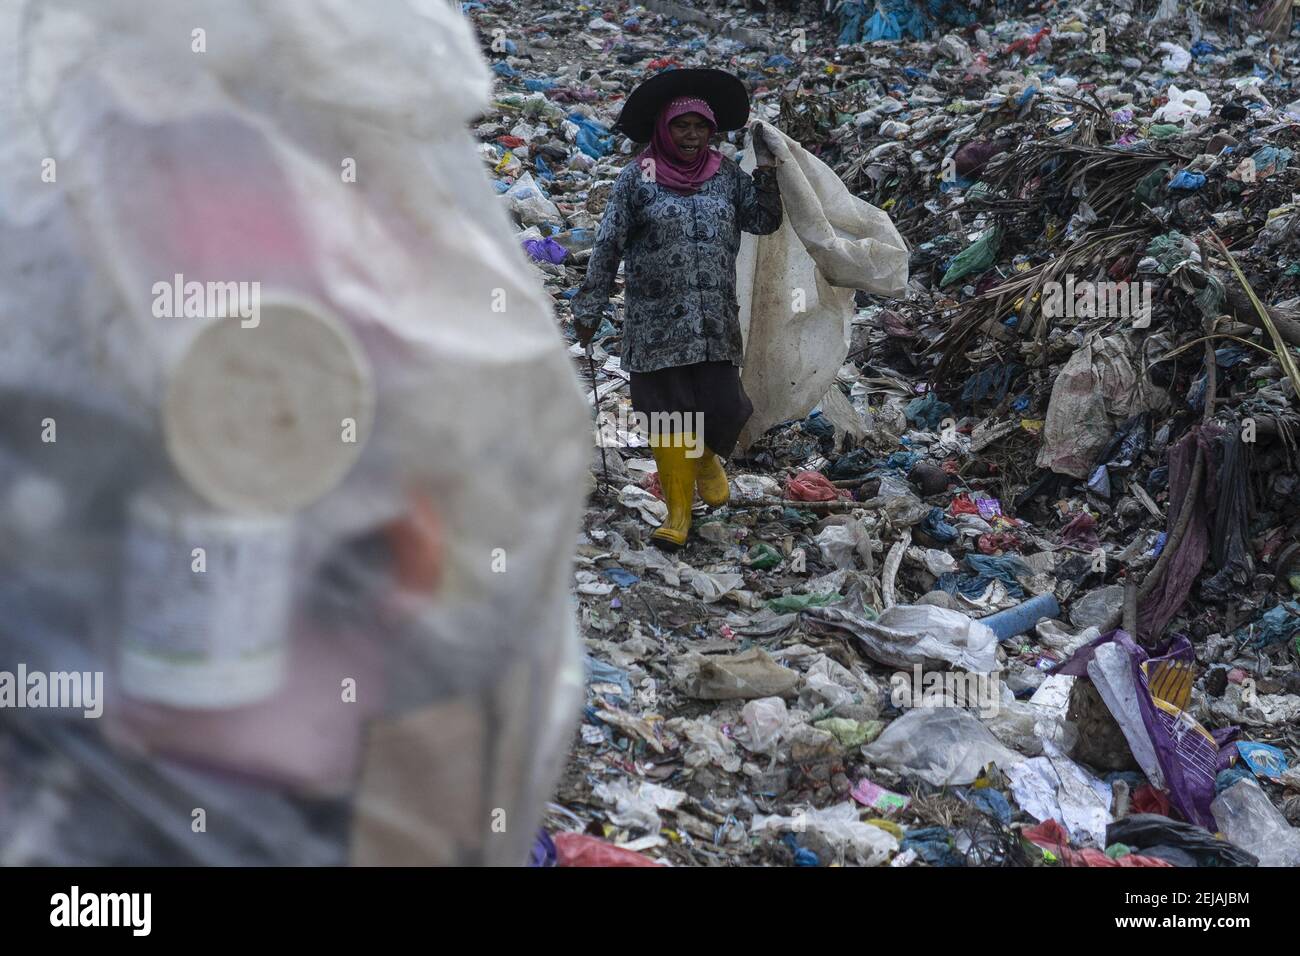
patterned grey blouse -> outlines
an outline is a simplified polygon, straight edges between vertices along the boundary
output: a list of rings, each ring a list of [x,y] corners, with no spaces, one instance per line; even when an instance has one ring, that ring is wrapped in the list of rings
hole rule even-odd
[[[575,321],[587,329],[599,324],[613,288],[620,258],[624,260],[625,296],[622,367],[629,371],[645,372],[706,361],[728,361],[737,366],[742,365],[742,344],[736,292],[736,259],[742,231],[763,235],[777,231],[782,221],[781,199],[774,169],[757,169],[752,177],[725,156],[718,171],[694,194],[686,197],[645,179],[635,158],[627,164],[617,179],[597,233],[585,281],[571,302]]]

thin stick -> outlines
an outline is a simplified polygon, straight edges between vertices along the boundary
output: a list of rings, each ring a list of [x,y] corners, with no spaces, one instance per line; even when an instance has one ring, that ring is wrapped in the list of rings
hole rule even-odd
[[[805,501],[794,499],[780,499],[763,497],[758,499],[738,501],[734,499],[726,506],[734,510],[742,509],[775,507],[784,508],[789,507],[803,510],[832,512],[838,510],[850,510],[869,507],[869,503],[856,501],[849,499],[843,499],[832,501]]]
[[[598,420],[600,413],[596,374],[594,363],[592,344],[588,342],[585,347],[585,351],[592,380],[593,394],[593,407]],[[610,486],[607,458],[604,444],[601,441],[600,445],[602,462],[603,482],[602,495],[608,495]]]

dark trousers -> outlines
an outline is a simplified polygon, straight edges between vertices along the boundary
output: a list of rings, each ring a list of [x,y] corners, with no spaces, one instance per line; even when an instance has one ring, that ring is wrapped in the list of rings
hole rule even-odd
[[[703,425],[703,440],[707,448],[725,459],[733,450],[740,432],[753,412],[753,407],[741,384],[740,368],[724,360],[671,367],[651,372],[630,372],[630,391],[633,410],[648,415],[655,413],[679,413],[692,416],[685,422],[701,421]]]

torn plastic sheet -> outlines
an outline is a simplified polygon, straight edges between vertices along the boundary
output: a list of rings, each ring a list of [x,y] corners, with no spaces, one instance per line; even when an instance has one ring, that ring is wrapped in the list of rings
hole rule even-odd
[[[1012,792],[1019,806],[1039,821],[1052,819],[1063,825],[1074,842],[1099,847],[1106,846],[1106,827],[1111,822],[1111,787],[1071,760],[1049,739],[1043,742],[1044,756],[1029,759],[1007,770]]]
[[[661,825],[659,811],[674,811],[686,799],[686,793],[661,786],[650,781],[639,780],[632,782],[621,778],[611,783],[607,782],[598,783],[593,789],[593,795],[613,808],[608,812],[609,820],[618,826],[642,829],[654,834],[658,833]]]
[[[1004,746],[979,719],[963,709],[952,707],[923,707],[910,710],[889,724],[877,740],[862,748],[862,754],[870,762],[903,773],[914,774],[934,786],[971,784],[976,781],[985,767],[992,762],[1004,771],[1028,758]]]
[[[840,607],[809,608],[801,614],[806,624],[814,629],[846,631],[860,640],[867,655],[880,663],[902,668],[940,664],[977,673],[989,673],[997,669],[997,638],[988,627],[962,613],[931,605],[897,605],[887,609],[874,621]]]
[[[1036,465],[1081,479],[1088,479],[1098,457],[1114,434],[1117,421],[1125,421],[1142,412],[1164,408],[1169,403],[1163,392],[1153,386],[1145,372],[1138,367],[1133,343],[1121,334],[1106,336],[1094,334],[1071,356],[1055,380],[1042,433],[1042,442]]]
[[[1266,611],[1256,620],[1238,629],[1233,635],[1235,641],[1257,648],[1285,642],[1292,636],[1300,633],[1300,601],[1282,602]]]
[[[1242,780],[1229,787],[1215,798],[1212,809],[1216,826],[1234,846],[1258,858],[1259,866],[1293,868],[1300,867],[1300,830],[1289,825],[1287,819],[1273,804],[1269,797],[1253,780]]]
[[[816,833],[837,849],[850,853],[858,864],[865,866],[876,866],[886,861],[898,847],[898,840],[885,830],[860,820],[858,807],[853,801],[849,801],[826,808],[800,810],[789,816],[755,814],[750,832],[756,834],[767,830],[796,833],[810,831]]]

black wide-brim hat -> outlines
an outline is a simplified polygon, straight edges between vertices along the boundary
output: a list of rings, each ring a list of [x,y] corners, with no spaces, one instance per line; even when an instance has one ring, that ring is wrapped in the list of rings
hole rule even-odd
[[[695,96],[708,103],[713,112],[720,131],[736,130],[745,127],[749,114],[749,96],[743,82],[733,74],[720,69],[681,68],[662,71],[642,82],[629,96],[614,127],[638,143],[650,143],[659,112],[670,101],[681,96]]]

